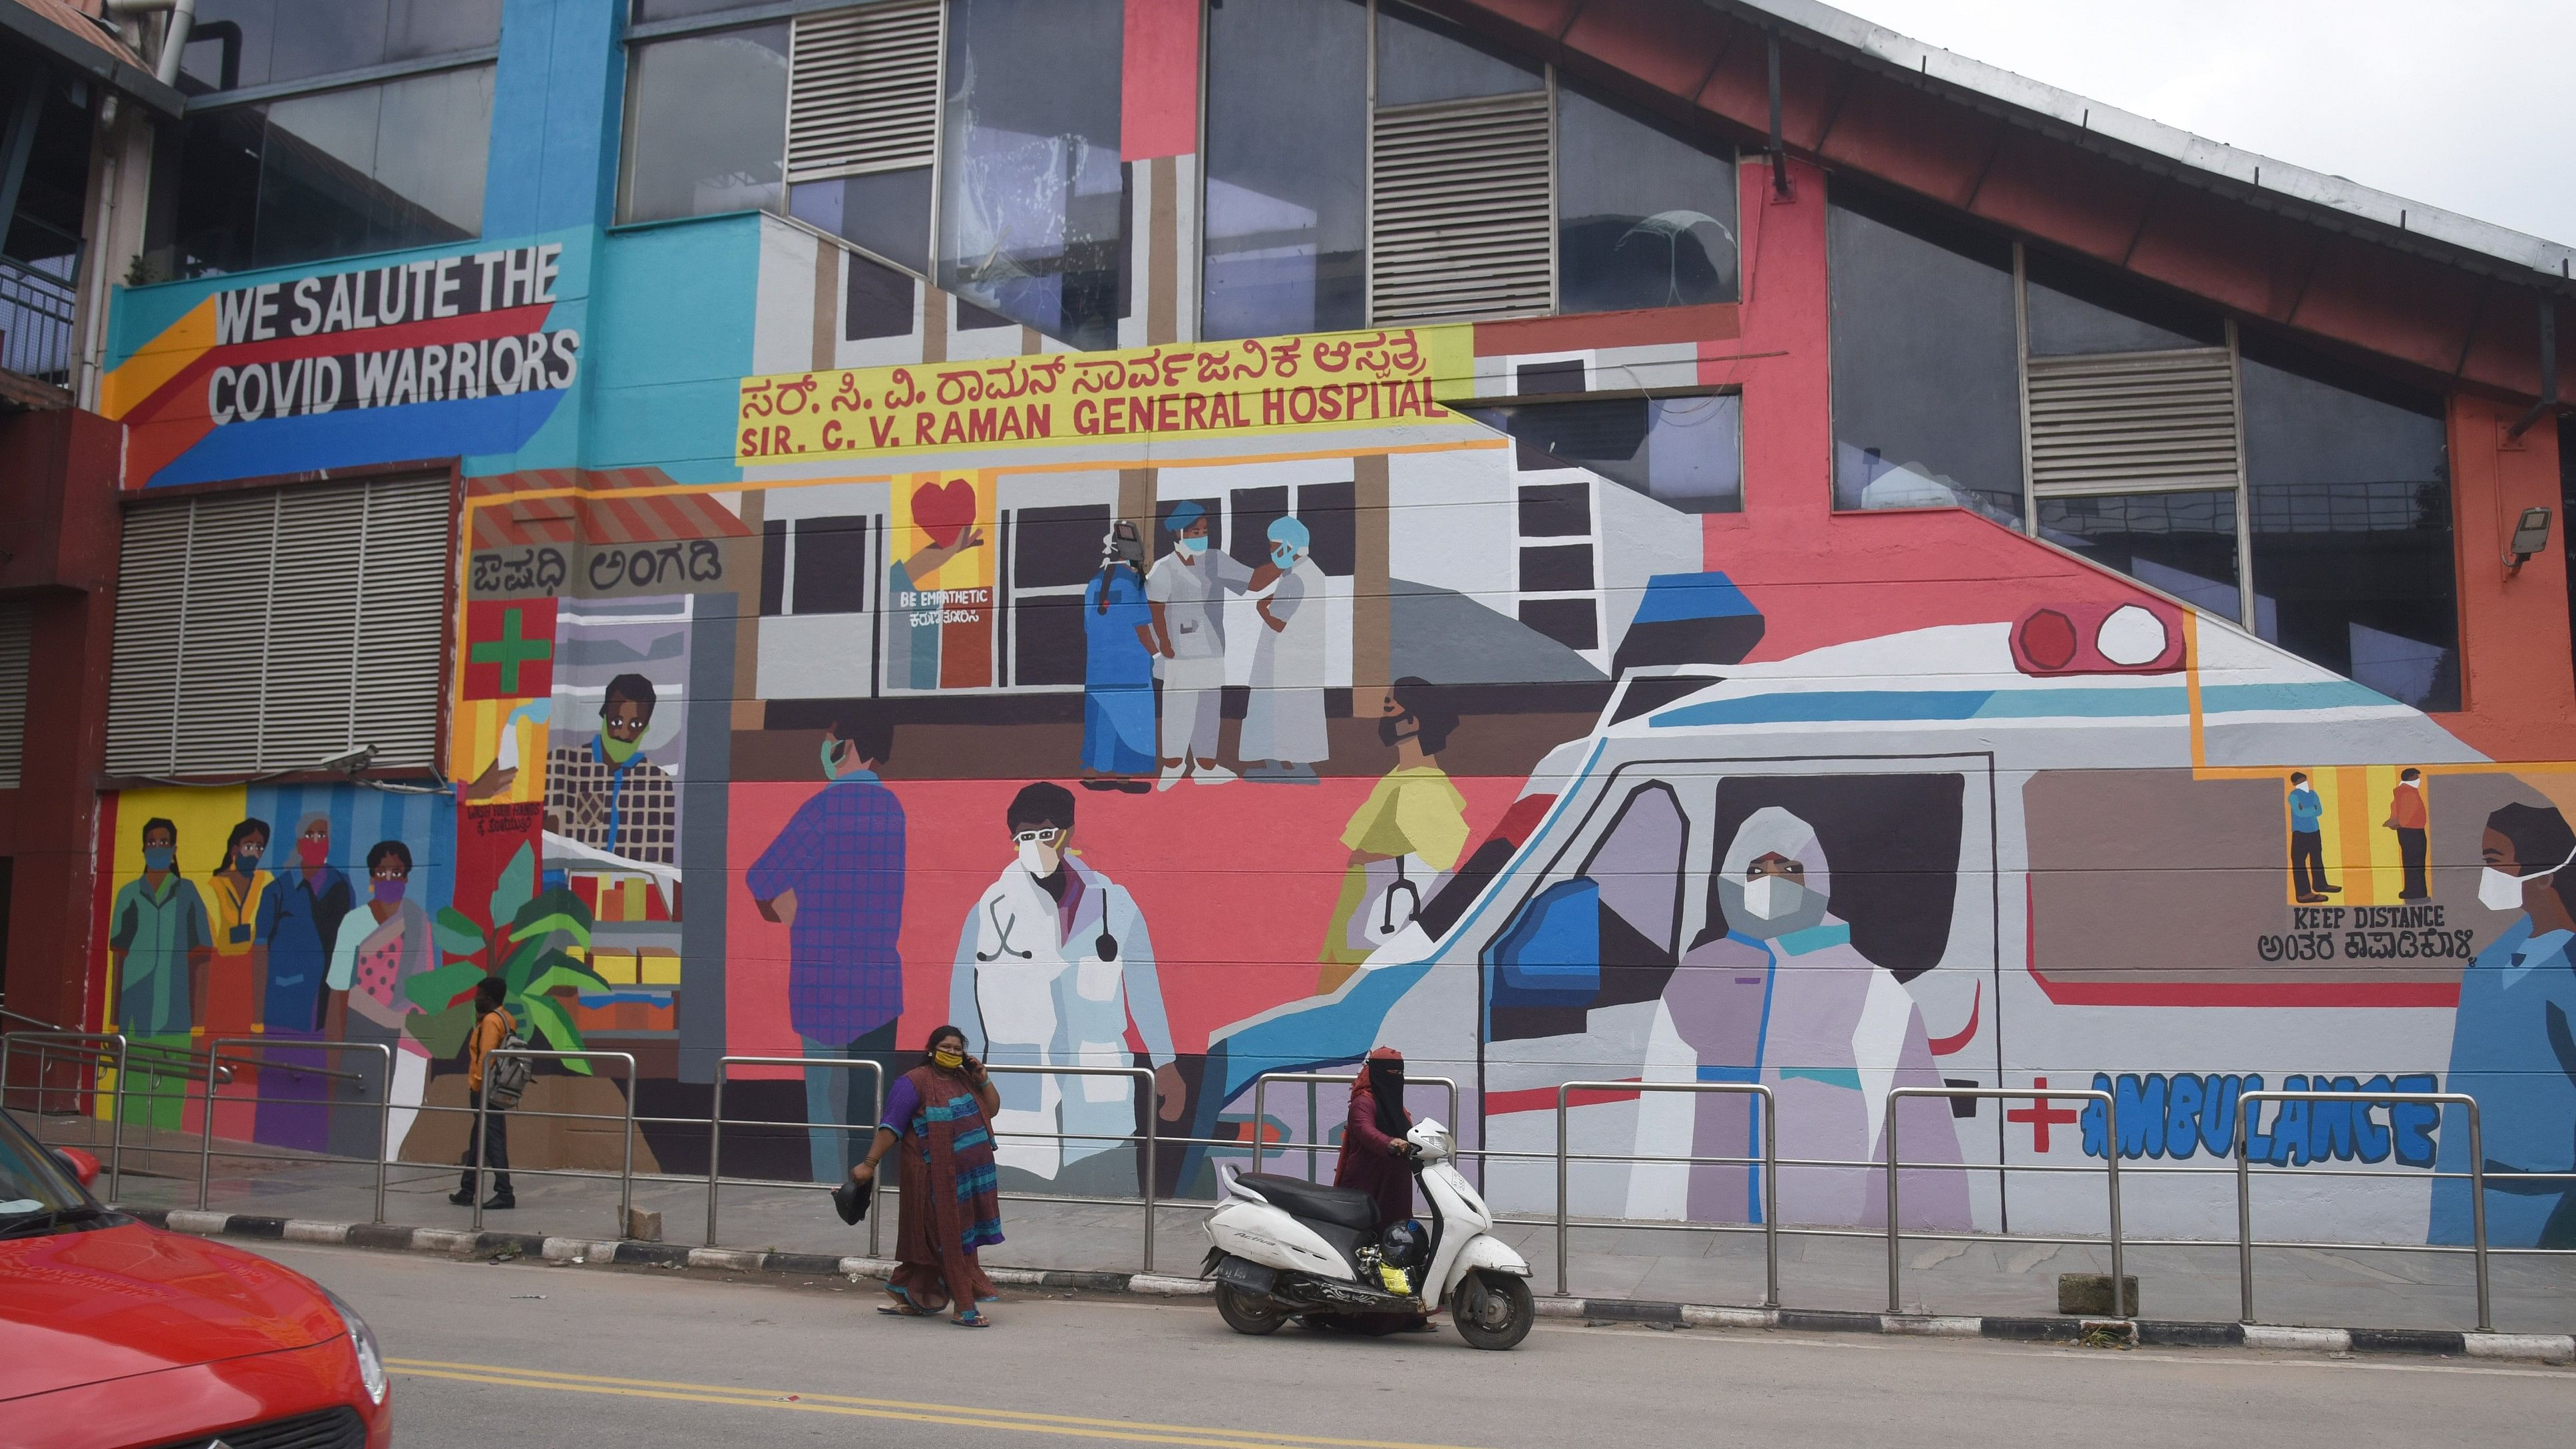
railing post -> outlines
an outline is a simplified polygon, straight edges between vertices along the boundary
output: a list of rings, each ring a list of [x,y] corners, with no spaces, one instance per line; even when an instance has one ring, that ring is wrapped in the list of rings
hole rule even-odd
[[[2115,1095],[2104,1102],[2109,1246],[2113,1316],[2125,1321],[2132,1317],[2125,1283],[2122,1208],[2120,1185],[2121,1142],[2116,1115]]]
[[[200,1151],[200,1168],[196,1206],[201,1211],[208,1209],[216,1088],[213,1069],[215,1045],[210,1045],[205,1085]],[[183,1085],[183,1103],[186,1095]]]
[[[1776,1102],[1768,1085],[1753,1084],[1758,1092],[1763,1118],[1763,1145],[1762,1160],[1764,1223],[1766,1263],[1766,1297],[1764,1306],[1775,1309],[1780,1306],[1777,1190],[1778,1176],[1776,1150]]]
[[[376,1163],[374,1223],[381,1225],[386,1221],[389,1163],[393,1154],[390,1133],[394,1071],[393,1047],[383,1043],[372,1043],[380,1057],[381,1071],[381,1085],[379,1109],[379,1150]]]
[[[1560,1084],[1557,1092],[1556,1111],[1556,1193],[1555,1252],[1557,1267],[1557,1297],[1570,1297],[1569,1230],[1568,1108],[1569,1086]]]
[[[709,1151],[705,1245],[710,1248],[717,1247],[720,1186],[720,1169],[722,1110],[728,1062],[720,1058],[714,1069],[710,1118]]]
[[[466,1160],[472,1164],[471,1218],[470,1229],[479,1235],[484,1227],[486,1191],[490,1181],[488,1142],[489,1086],[494,1052],[486,1052],[474,1093],[474,1122]],[[625,1235],[621,1218],[620,1237]]]
[[[618,1232],[621,1240],[630,1234],[632,1221],[633,1163],[637,1086],[632,1055],[625,1057],[627,1069],[622,1094],[625,1105],[625,1119],[622,1132],[621,1197]]]
[[[2254,1323],[2254,1281],[2252,1240],[2250,1220],[2250,1165],[2249,1136],[2251,1113],[2257,1102],[2248,1094],[2240,1094],[2237,1104],[2235,1140],[2240,1298],[2240,1324]],[[2115,1139],[2109,1145],[2116,1154],[2117,1144]]]
[[[1886,1168],[1886,1244],[1888,1291],[1887,1311],[1892,1314],[1900,1312],[1901,1280],[1899,1217],[1899,1107],[1902,1088],[1891,1092],[1885,1104]]]
[[[1144,1130],[1142,1143],[1144,1219],[1143,1264],[1145,1273],[1153,1273],[1155,1266],[1155,1235],[1158,1189],[1156,1151],[1159,1105],[1154,1096],[1154,1073],[1141,1068],[1131,1069],[1137,1078],[1139,1099],[1144,1108]]]
[[[1253,1117],[1250,1127],[1250,1135],[1252,1156],[1248,1172],[1254,1175],[1260,1173],[1264,1143],[1264,1127],[1266,1120],[1264,1108],[1266,1088],[1270,1073],[1257,1076],[1254,1084]]]
[[[2478,1330],[2482,1333],[2492,1332],[2483,1157],[2482,1130],[2479,1104],[2472,1098],[2468,1100],[2470,1148],[2470,1174],[2472,1197],[2473,1258]]]
[[[121,1200],[121,1165],[125,1099],[129,1069],[128,1039],[123,1032],[111,1033],[117,1061],[116,1082],[111,1103],[110,1163],[109,1168],[109,1197],[111,1202]],[[95,1098],[95,1068],[94,1059],[89,1067],[93,1082],[92,1094]]]

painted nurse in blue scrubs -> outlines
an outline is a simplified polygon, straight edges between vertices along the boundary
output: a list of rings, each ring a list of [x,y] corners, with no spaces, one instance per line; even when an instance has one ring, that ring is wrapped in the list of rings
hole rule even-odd
[[[2510,803],[2488,817],[2478,900],[2489,910],[2521,914],[2463,973],[2447,1089],[2476,1097],[2481,1111],[2488,1241],[2496,1246],[2576,1248],[2576,949],[2576,835],[2558,809]],[[2466,1244],[2472,1237],[2471,1193],[2465,1179],[2441,1178],[2434,1185],[2431,1241]],[[2447,1109],[2436,1166],[2445,1174],[2468,1171],[2469,1142],[2464,1110]]]

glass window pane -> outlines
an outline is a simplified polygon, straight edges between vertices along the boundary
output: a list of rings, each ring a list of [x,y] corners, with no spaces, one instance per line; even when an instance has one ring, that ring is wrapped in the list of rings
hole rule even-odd
[[[500,32],[502,0],[395,0],[389,20],[385,57],[388,61],[431,56],[495,45]]]
[[[2017,525],[2022,503],[2019,366],[2009,244],[1859,187],[1837,185],[1827,214],[1837,509],[1962,505]]]
[[[2224,328],[2218,316],[2174,301],[2103,272],[2033,249],[2024,249],[2029,351],[2038,356],[2076,355],[2180,349],[2224,345]]]
[[[276,0],[268,79],[275,82],[320,76],[383,63],[388,25],[388,0]]]
[[[1231,0],[1208,11],[1203,337],[1221,339],[1359,328],[1364,324],[1367,17],[1360,0]],[[1281,56],[1301,57],[1296,67],[1279,64]]]
[[[269,82],[277,0],[199,0],[190,39],[182,58],[181,89],[193,94],[216,89],[223,83],[226,52],[231,51],[235,86],[256,86]]]
[[[2218,617],[2236,621],[2240,614],[2235,497],[2233,489],[2165,494],[2042,498],[2038,503],[2040,536],[2106,567],[2123,572]]]
[[[495,71],[488,66],[411,78],[384,86],[375,178],[393,203],[385,208],[374,243],[381,250],[478,235],[481,227]]]
[[[1380,5],[1377,29],[1377,105],[1392,106],[1529,92],[1544,87],[1544,71],[1538,62],[1524,58],[1429,13],[1387,0]]]
[[[951,0],[943,133],[940,285],[980,306],[1083,348],[1113,347],[1125,289],[1125,179],[1119,144],[1122,95],[1123,12],[1120,0]]]
[[[684,18],[773,3],[775,0],[635,0],[632,18],[635,23]]]
[[[396,61],[450,54],[493,46],[499,37],[502,0],[198,0],[195,23],[183,59],[183,88],[193,94],[221,88],[226,51],[232,51],[236,86],[251,86],[338,74]]]
[[[371,87],[296,98],[268,106],[269,122],[260,175],[252,262],[258,266],[371,251],[374,218],[391,199],[373,181],[382,92]]]
[[[2439,402],[2309,356],[2249,342],[2241,369],[2258,634],[2403,703],[2430,710],[2455,710],[2461,701],[2450,493],[2444,427]]]
[[[1729,155],[1713,154],[1656,122],[1613,107],[1569,86],[1560,89],[1558,117],[1560,311],[1570,313],[1733,301],[1736,295],[1737,252],[1734,162]]]
[[[637,45],[631,51],[621,220],[631,222],[780,206],[788,77],[789,26],[781,23]]]
[[[933,169],[924,167],[793,184],[790,199],[791,214],[902,266],[927,275]]]
[[[1582,467],[1688,514],[1741,511],[1741,396],[1734,393],[1666,398],[1632,398],[1540,403],[1468,410],[1470,415],[1514,437],[1519,467],[1524,471],[1556,467]]]
[[[177,152],[174,246],[170,275],[183,278],[245,269],[251,266],[267,108],[243,105],[185,119]]]

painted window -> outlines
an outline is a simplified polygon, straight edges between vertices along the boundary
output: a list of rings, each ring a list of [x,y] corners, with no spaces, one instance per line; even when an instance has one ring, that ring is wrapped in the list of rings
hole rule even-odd
[[[1732,154],[1706,148],[1670,126],[1566,83],[1558,95],[1558,311],[1570,313],[1731,302],[1737,295],[1736,182]]]
[[[1492,1035],[1495,1041],[1581,1034],[1591,1009],[1655,1000],[1677,964],[1689,823],[1672,785],[1654,781],[1631,789],[1573,877],[1547,885],[1528,901],[1489,951]]]
[[[183,55],[181,88],[191,93],[285,84],[404,62],[431,61],[494,46],[499,36],[503,0],[198,0],[190,41]]]
[[[632,222],[750,209],[779,209],[784,199],[783,135],[789,76],[790,26],[781,23],[676,37],[635,46],[631,53],[619,219]]]
[[[868,582],[872,569],[871,519],[864,515],[769,519],[763,523],[762,615],[766,616],[862,613],[868,608]]]
[[[1025,687],[1081,685],[1085,677],[1085,622],[1079,613],[1084,591],[1101,567],[1102,541],[1111,528],[1111,509],[1107,504],[1020,508],[1006,518],[1009,547],[1011,684]]]
[[[1120,149],[1123,13],[1119,0],[951,0],[940,147],[939,285],[1001,316],[1084,348],[1113,347],[1118,319],[1127,311],[1127,189]]]
[[[1836,508],[1968,507],[2016,525],[2022,516],[2023,485],[2019,409],[2020,385],[2010,243],[1874,192],[1836,183],[1827,216],[1835,452],[1834,499]]]
[[[2250,339],[2241,363],[2257,634],[2404,703],[2428,710],[2457,710],[2461,703],[2451,498],[2440,400],[2343,369],[2320,358]]]
[[[190,276],[470,239],[481,230],[495,71],[490,65],[433,71],[375,85],[309,92],[275,100],[192,113],[181,128],[170,272]]]
[[[1364,0],[1233,0],[1209,8],[1205,92],[1205,237],[1201,334],[1219,339],[1360,328],[1365,324],[1364,240],[1366,224],[1368,22]],[[1301,58],[1293,67],[1278,62],[1289,54]]]

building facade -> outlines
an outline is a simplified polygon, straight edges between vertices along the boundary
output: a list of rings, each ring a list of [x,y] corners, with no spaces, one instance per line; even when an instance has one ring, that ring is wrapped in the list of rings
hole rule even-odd
[[[1599,1091],[1572,1112],[1585,1151],[1798,1158],[1800,1166],[1585,1165],[1579,1212],[1865,1226],[1887,1211],[1876,1162],[1902,1147],[1904,1219],[1927,1228],[2069,1228],[2099,1211],[2091,1178],[1970,1169],[2129,1160],[2133,1232],[2224,1233],[2241,1095],[2262,1088],[2473,1092],[2493,1170],[2576,1170],[2567,861],[2576,773],[2555,337],[2572,314],[2568,250],[2210,145],[1788,0],[977,0],[378,3],[337,29],[255,0],[200,0],[133,286],[117,294],[100,410],[123,427],[123,544],[82,993],[86,1021],[145,1038],[387,1062],[381,1087],[271,1071],[284,1090],[213,1104],[221,1134],[371,1152],[368,1094],[390,1087],[406,1156],[453,1153],[464,995],[499,970],[549,1044],[633,1054],[640,1112],[701,1116],[723,1056],[900,1066],[941,1021],[1009,1065],[1002,1158],[1013,1186],[1132,1195],[1150,1121],[1165,1191],[1204,1193],[1214,1163],[1309,1128],[1302,1103],[1253,1121],[1255,1080],[1401,1047],[1471,1146],[1547,1154],[1561,1081],[1762,1085],[1777,1129],[1741,1095]],[[2242,1144],[2274,1166],[2390,1175],[2283,1189],[2305,1228],[2400,1243],[2465,1237],[2467,1124],[2431,1106],[2285,1103],[2253,1112]],[[792,1123],[727,1169],[836,1176],[869,1093],[864,1068],[731,1066],[728,1106]],[[2497,1243],[2576,1245],[2576,1180],[2490,1189]],[[1547,1165],[1503,1156],[1485,1170],[1507,1207],[1553,1202]],[[1946,1085],[2109,1093],[2011,1102],[1887,1094]],[[703,1171],[702,1132],[653,1128],[656,1164]],[[150,1094],[129,1110],[192,1127],[199,1103]],[[560,1091],[614,1107],[608,1072]]]

